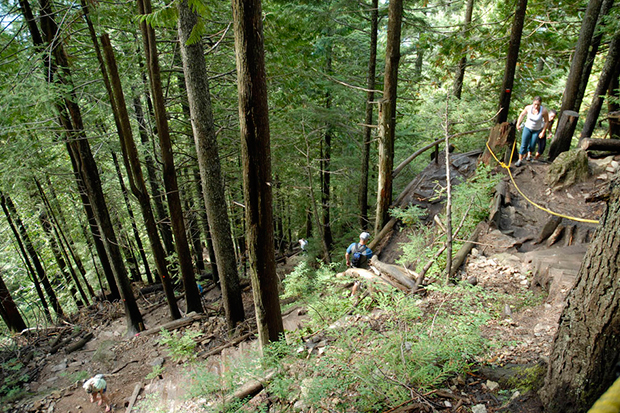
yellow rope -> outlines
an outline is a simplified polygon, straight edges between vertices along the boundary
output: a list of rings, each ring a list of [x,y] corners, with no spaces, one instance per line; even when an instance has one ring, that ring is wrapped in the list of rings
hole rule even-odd
[[[614,383],[599,399],[591,408],[587,413],[616,413],[620,412],[620,379],[617,379]]]
[[[507,165],[503,162],[499,160],[489,146],[487,141],[486,145],[488,149],[491,154],[501,167],[506,169],[514,186],[521,195],[530,203],[534,206],[550,214],[560,217],[575,221],[587,223],[592,223],[597,224],[600,222],[597,220],[593,220],[574,217],[569,216],[557,213],[539,205],[528,198],[520,189],[517,185],[512,174],[510,170],[510,166],[513,157],[516,144],[516,140],[515,139],[512,149],[510,157],[509,165]]]

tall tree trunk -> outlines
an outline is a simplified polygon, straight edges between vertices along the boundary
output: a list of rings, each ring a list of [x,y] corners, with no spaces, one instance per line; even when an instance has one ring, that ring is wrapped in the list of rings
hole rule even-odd
[[[511,31],[509,46],[507,54],[501,91],[500,92],[499,107],[500,113],[498,114],[496,124],[502,124],[508,120],[511,98],[511,94],[514,83],[515,74],[524,23],[528,0],[518,0]]]
[[[379,120],[379,167],[377,201],[375,225],[375,234],[378,234],[389,219],[389,210],[392,200],[392,175],[394,156],[394,149],[396,118],[396,104],[398,76],[398,70],[400,55],[401,26],[403,10],[403,0],[391,0],[389,5],[385,73],[383,97],[380,103]]]
[[[206,244],[211,271],[212,280],[216,283],[219,279],[219,275],[217,267],[217,262],[213,246],[213,242],[207,216],[202,187],[202,180],[200,174],[200,167],[194,169],[195,179],[194,178],[195,188],[195,201],[198,208],[199,220]],[[234,249],[234,242],[233,247]]]
[[[101,231],[103,243],[111,263],[117,285],[124,304],[128,335],[132,335],[144,329],[143,321],[133,294],[111,222],[110,216],[101,186],[101,182],[96,163],[85,135],[81,114],[76,93],[71,82],[71,74],[68,64],[67,56],[62,45],[64,42],[57,40],[58,30],[50,4],[47,0],[40,0],[41,6],[41,12],[40,21],[48,43],[52,46],[52,53],[58,69],[54,73],[57,82],[65,86],[68,90],[62,95],[64,107],[58,107],[63,126],[68,136],[68,146],[75,159],[98,225]]]
[[[27,326],[20,313],[4,281],[1,272],[0,275],[0,313],[10,331],[18,333],[27,328]]]
[[[123,195],[128,214],[130,219],[133,232],[133,236],[136,242],[139,253],[142,260],[149,285],[150,284],[154,283],[148,262],[138,229],[134,214],[130,202],[128,195],[128,191],[123,179],[116,155],[114,152],[111,153],[117,174]]]
[[[24,244],[26,241],[22,239],[19,232],[7,207],[4,196],[0,191],[0,203],[4,212],[10,227],[13,233],[29,272],[31,274],[32,280],[42,305],[45,316],[48,321],[52,322],[52,318],[49,310],[49,306],[41,287],[42,282],[41,278],[44,278],[51,292],[50,299],[56,299],[53,289],[51,289],[51,285],[46,276],[40,277],[38,275],[38,270],[43,268],[38,264],[40,268],[34,269],[30,256],[26,247]],[[57,300],[54,308],[55,310],[57,305],[60,308],[59,304]],[[62,309],[60,309],[59,317],[62,317]]]
[[[464,51],[463,54],[457,66],[455,74],[455,78],[453,86],[453,90],[452,95],[458,99],[461,99],[462,90],[464,78],[467,62],[467,58]],[[474,4],[474,0],[468,0],[467,3],[466,11],[462,29],[461,31],[462,41],[466,41],[468,31],[472,18]]]
[[[607,99],[608,113],[616,112],[620,111],[620,104],[617,102],[620,97],[620,62],[618,62],[614,70],[607,92]],[[609,137],[613,139],[620,139],[620,118],[609,118]]]
[[[146,165],[148,182],[150,187],[154,206],[156,221],[167,256],[172,256],[174,252],[174,245],[172,241],[172,234],[168,219],[168,215],[164,203],[165,196],[158,185],[157,172],[153,155],[155,151],[147,148],[144,153],[146,153],[144,161]],[[133,104],[137,122],[138,122],[138,129],[142,145],[146,147],[151,144],[151,140],[146,125],[142,106],[140,98],[134,93]],[[147,102],[150,102],[150,96],[146,95]]]
[[[243,321],[245,317],[231,233],[217,143],[215,133],[208,80],[202,44],[200,41],[188,45],[190,35],[198,20],[196,12],[191,11],[187,0],[178,3],[179,18],[178,29],[184,71],[192,122],[192,127],[200,171],[205,206],[216,258],[228,328],[232,330],[238,322]]]
[[[120,293],[117,286],[111,262],[104,244],[103,239],[94,211],[87,194],[86,189],[80,174],[78,163],[73,152],[67,142],[66,147],[70,158],[81,202],[85,212],[93,241],[98,256],[110,291],[109,300],[114,301],[120,299]]]
[[[261,6],[260,0],[232,0],[235,40],[235,48],[239,103],[239,113],[243,166],[245,209],[248,252],[259,341],[262,349],[270,341],[278,341],[284,332],[278,292],[278,281],[275,262],[272,201],[272,188],[270,139]]]
[[[123,91],[111,44],[108,35],[104,34],[101,38],[107,65],[110,73],[111,93],[110,98],[113,103],[118,115],[120,128],[119,135],[124,164],[126,169],[131,191],[137,199],[140,206],[157,270],[166,296],[171,318],[178,319],[181,315],[174,293],[173,283],[167,268],[166,255],[159,237],[157,227],[151,206],[142,172],[137,149],[134,141]]]
[[[586,57],[577,94],[575,101],[575,107],[580,108],[588,83],[593,65],[597,55],[601,41],[605,32],[604,28],[605,24],[605,18],[613,6],[615,0],[603,0],[598,18],[598,24],[597,22],[598,29],[593,34],[592,40],[589,48],[587,57]]]
[[[617,32],[610,43],[607,57],[603,68],[599,76],[599,80],[581,133],[580,139],[591,137],[600,113],[603,103],[605,94],[608,89],[614,72],[617,65],[620,64],[620,32]]]
[[[367,91],[365,107],[365,120],[364,133],[362,143],[362,150],[361,177],[358,195],[358,203],[360,211],[359,222],[361,230],[367,230],[369,226],[368,213],[368,194],[369,166],[372,128],[373,122],[374,94],[374,90],[376,86],[376,70],[377,48],[378,18],[378,0],[372,0],[370,15],[371,19],[370,36],[370,49],[367,76]]]
[[[147,66],[149,71],[151,88],[155,109],[155,114],[163,166],[164,180],[176,249],[182,278],[184,283],[187,311],[203,312],[199,291],[196,283],[181,205],[170,136],[163,93],[161,83],[159,63],[154,29],[143,21],[140,25],[144,38],[144,42],[147,58]],[[138,0],[138,9],[141,14],[148,14],[152,13],[150,0]]]
[[[562,100],[562,105],[557,117],[561,120],[563,112],[568,110],[572,111],[579,112],[579,108],[576,104],[577,97],[585,63],[603,0],[591,0],[588,3],[581,27],[579,36],[571,64]],[[561,153],[569,150],[572,138],[572,133],[574,129],[566,127],[560,128],[561,121],[556,129],[555,137],[551,143],[549,151],[549,160],[552,161]]]
[[[587,411],[603,392],[615,381],[617,366],[620,359],[620,285],[617,278],[620,271],[620,191],[620,186],[617,181],[612,183],[611,194],[605,214],[602,218],[580,268],[575,285],[569,293],[560,320],[549,361],[549,367],[544,386],[540,393],[546,412],[574,413]]]
[[[325,130],[322,143],[321,150],[320,170],[322,187],[321,190],[321,206],[322,216],[321,214],[324,242],[327,251],[330,251],[333,243],[331,227],[330,210],[331,197],[330,193],[331,185],[331,150],[332,132],[331,121],[325,125]],[[331,76],[332,70],[332,40],[330,39],[326,48],[326,66],[325,71],[328,76]],[[332,100],[331,93],[328,89],[325,95],[325,107],[327,112],[330,112]],[[326,263],[329,263],[330,259],[329,255],[325,255]]]

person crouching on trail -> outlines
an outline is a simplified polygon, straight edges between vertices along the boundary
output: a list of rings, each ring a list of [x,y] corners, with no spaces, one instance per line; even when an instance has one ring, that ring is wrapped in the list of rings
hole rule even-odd
[[[99,407],[103,403],[105,406],[105,412],[110,412],[111,409],[105,393],[107,389],[107,384],[103,377],[103,374],[98,374],[93,377],[87,380],[83,385],[84,390],[90,395],[90,402],[92,403],[96,402],[98,395],[100,399],[98,403]]]
[[[369,260],[371,259],[373,254],[371,249],[366,245],[369,241],[370,235],[368,232],[362,232],[359,237],[359,243],[353,243],[348,247],[346,251],[345,256],[347,267],[360,268],[367,268]]]

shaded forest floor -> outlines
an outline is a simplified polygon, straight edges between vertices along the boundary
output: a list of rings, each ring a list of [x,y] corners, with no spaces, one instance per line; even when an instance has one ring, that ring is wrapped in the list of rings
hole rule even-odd
[[[504,309],[484,325],[481,331],[484,337],[495,343],[467,375],[450,378],[441,387],[425,393],[413,395],[409,402],[385,411],[396,412],[421,411],[484,412],[540,412],[542,408],[535,392],[524,390],[523,382],[530,381],[529,389],[536,389],[540,384],[566,294],[570,289],[595,225],[562,221],[548,238],[540,240],[541,229],[549,220],[549,214],[527,203],[506,177],[508,189],[496,226],[485,226],[476,246],[459,272],[459,278],[476,284],[484,291],[502,293],[508,299],[499,306]],[[34,355],[20,369],[31,377],[24,387],[28,396],[5,406],[3,411],[85,413],[103,412],[103,408],[90,403],[79,381],[98,373],[105,373],[108,386],[107,393],[114,411],[124,411],[137,385],[141,388],[138,406],[133,412],[204,412],[205,399],[188,397],[189,388],[196,375],[185,363],[173,361],[167,347],[159,343],[160,336],[141,334],[131,338],[124,337],[125,322],[120,304],[98,303],[81,312],[71,323],[35,335],[18,337],[22,357],[27,354]],[[585,198],[609,179],[617,165],[609,158],[591,165],[594,172],[589,180],[559,191],[548,189],[543,178],[548,167],[546,163],[528,163],[520,168],[512,168],[516,185],[533,200],[549,209],[566,215],[596,219],[603,213],[604,203],[584,203]],[[252,321],[239,327],[232,337],[227,336],[217,288],[208,288],[202,299],[208,313],[183,328],[201,333],[195,352],[211,371],[222,372],[256,350]],[[148,329],[168,322],[168,310],[162,293],[141,294],[135,285],[138,301]],[[379,259],[392,263],[401,253],[401,244],[408,241],[408,231],[397,227],[380,247]],[[52,353],[51,342],[62,332],[66,338],[75,332],[93,334],[93,339],[79,350],[67,354],[64,347]],[[420,307],[425,317],[433,317],[446,300],[444,292],[430,290],[422,300]],[[293,305],[284,314],[285,329],[295,331],[306,319],[304,308]],[[303,257],[295,255],[277,269],[281,278],[293,270]],[[246,314],[253,314],[251,290],[247,286],[243,292]],[[290,411],[318,411],[298,405],[291,402]],[[372,312],[370,322],[381,323],[381,313]],[[364,321],[353,316],[342,322],[350,324]],[[420,186],[411,189],[411,195],[420,198]],[[235,345],[217,351],[220,346],[237,341]],[[326,343],[316,344],[326,352]],[[255,411],[259,408],[246,407],[244,411]]]

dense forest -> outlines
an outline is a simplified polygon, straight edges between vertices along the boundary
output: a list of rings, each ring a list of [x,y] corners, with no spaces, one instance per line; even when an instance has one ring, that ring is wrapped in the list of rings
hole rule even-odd
[[[574,146],[579,138],[619,138],[620,21],[614,0],[570,1],[561,3],[516,1],[282,0],[211,2],[196,0],[118,2],[2,1],[0,42],[1,110],[0,143],[0,199],[3,211],[0,223],[0,289],[4,336],[55,323],[98,300],[122,300],[129,337],[145,328],[131,284],[163,284],[171,320],[182,317],[174,293],[183,290],[188,311],[203,312],[197,280],[211,279],[221,284],[226,323],[231,330],[248,316],[241,305],[240,279],[251,278],[260,344],[278,340],[282,327],[275,263],[298,247],[298,238],[308,239],[312,265],[343,265],[344,250],[364,229],[376,236],[390,218],[392,201],[427,164],[428,156],[396,168],[413,153],[429,144],[452,145],[458,153],[483,148],[493,125],[515,121],[524,106],[540,95],[544,106],[559,112],[550,160]],[[611,211],[605,230],[613,235],[617,220]]]

